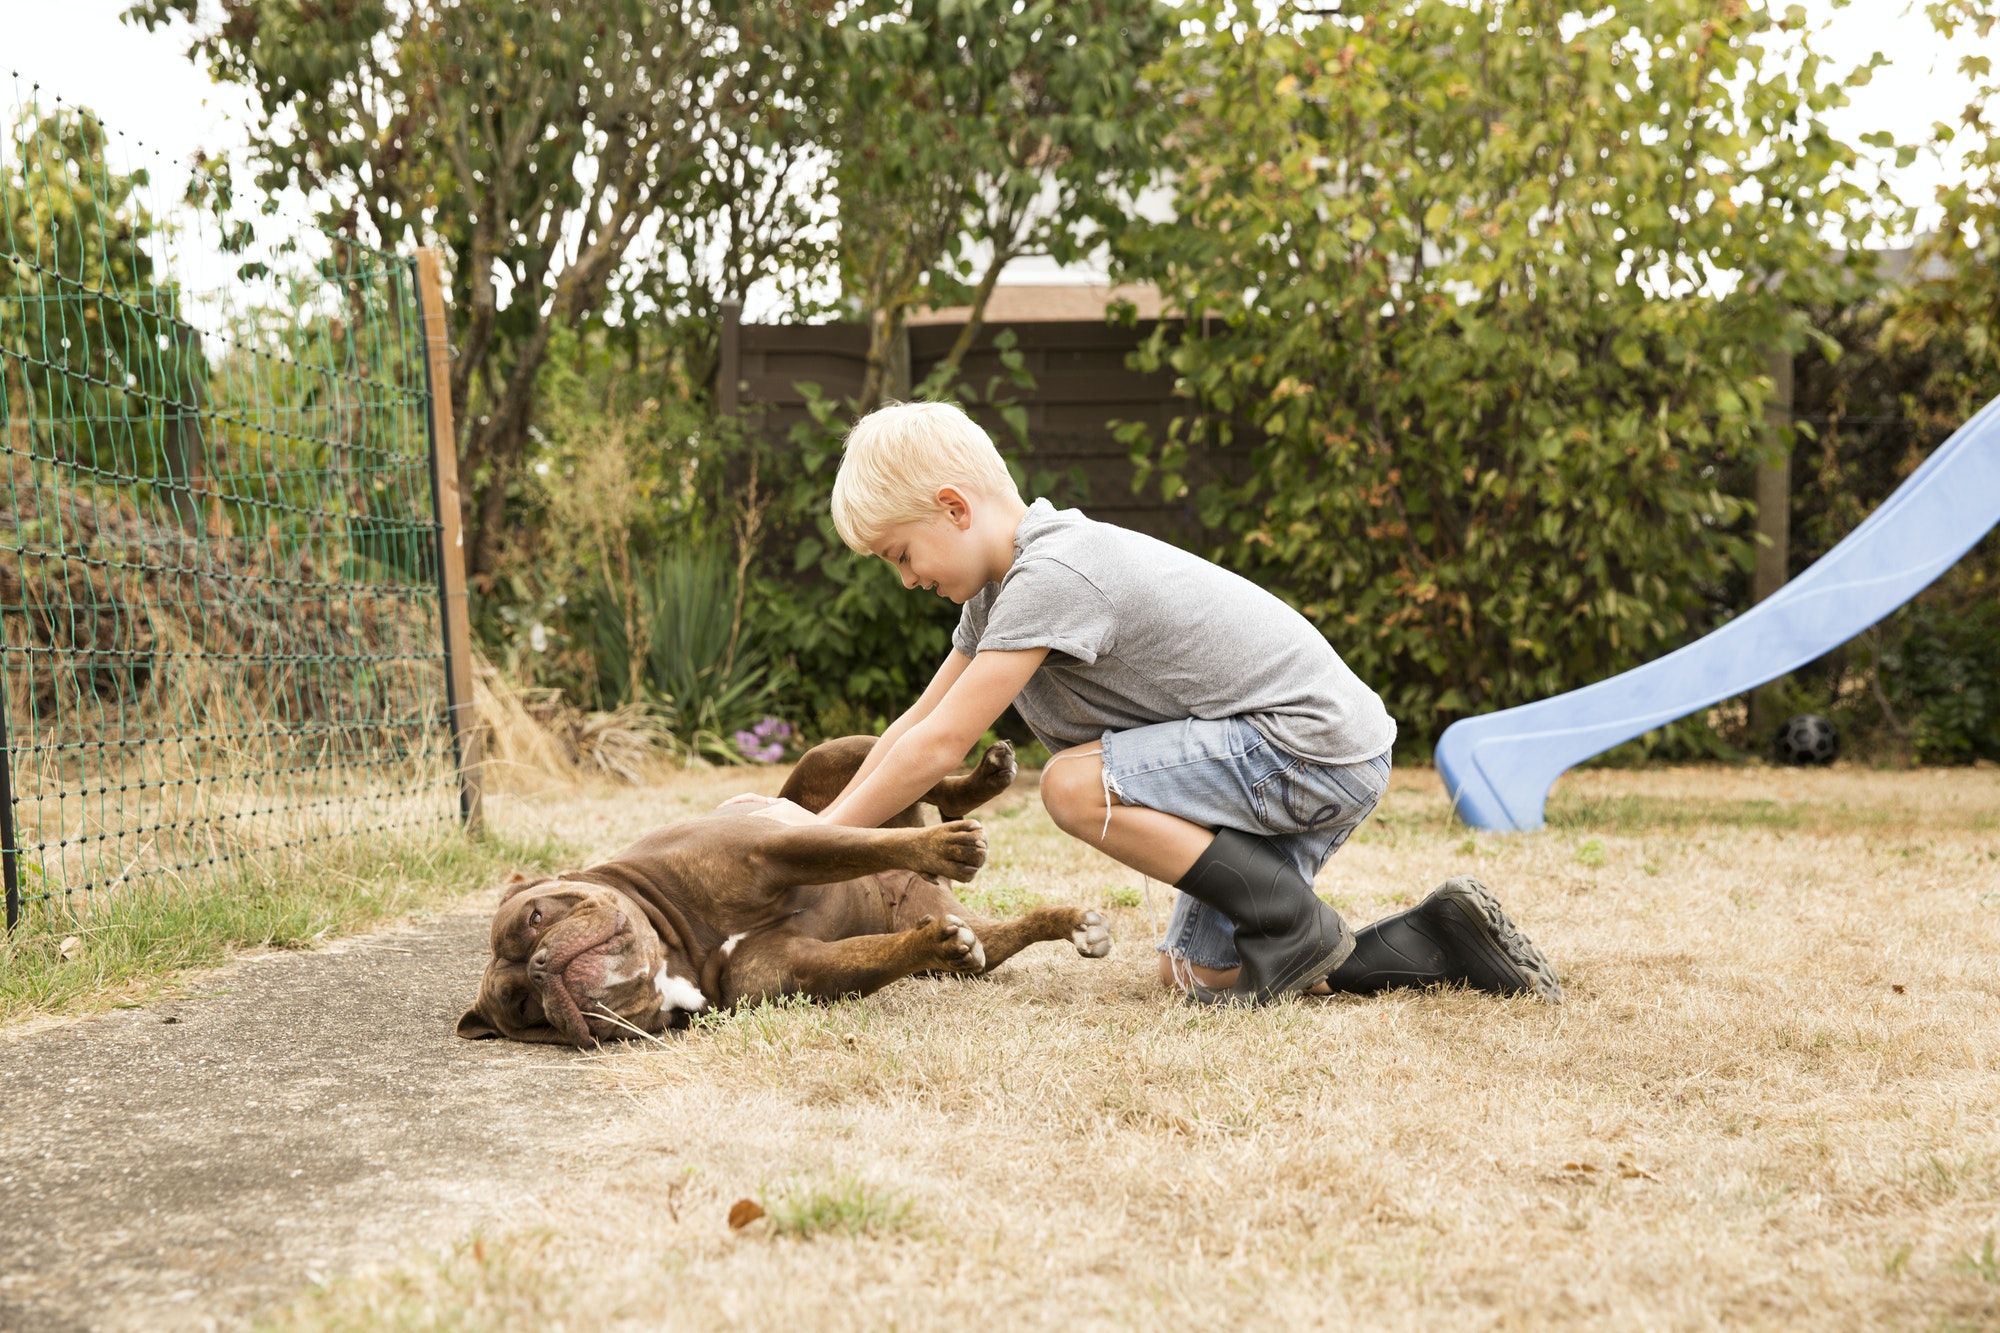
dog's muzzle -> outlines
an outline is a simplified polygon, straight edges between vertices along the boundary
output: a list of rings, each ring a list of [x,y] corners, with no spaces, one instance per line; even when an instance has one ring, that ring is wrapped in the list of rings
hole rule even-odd
[[[607,921],[571,918],[557,931],[529,961],[529,978],[541,996],[547,1021],[580,1049],[598,1045],[582,1013],[575,996],[588,993],[602,978],[604,956],[621,936],[629,933],[629,924],[623,911],[613,911]]]

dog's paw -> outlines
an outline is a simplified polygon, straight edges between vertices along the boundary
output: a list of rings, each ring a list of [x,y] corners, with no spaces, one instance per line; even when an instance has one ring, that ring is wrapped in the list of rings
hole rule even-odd
[[[1069,937],[1081,956],[1100,959],[1111,955],[1113,942],[1107,919],[1098,911],[1090,910],[1082,913],[1079,923]]]
[[[985,956],[983,946],[969,926],[957,915],[946,915],[942,922],[933,927],[941,966],[957,971],[980,972],[985,969]]]
[[[1008,789],[1018,774],[1018,761],[1011,742],[997,741],[983,753],[970,771],[964,775],[941,780],[930,795],[945,820],[961,818],[974,809],[998,797]]]
[[[1014,747],[1010,741],[999,740],[987,749],[968,777],[983,788],[990,786],[995,792],[1003,790],[1012,784],[1018,774],[1018,763]]]
[[[926,843],[926,864],[915,868],[925,873],[960,882],[970,881],[987,860],[987,836],[978,821],[955,820],[924,831]]]

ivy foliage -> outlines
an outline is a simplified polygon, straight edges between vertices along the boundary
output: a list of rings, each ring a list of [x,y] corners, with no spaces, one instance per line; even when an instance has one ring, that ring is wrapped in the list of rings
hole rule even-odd
[[[1633,667],[1709,627],[1705,592],[1753,561],[1748,504],[1724,479],[1782,442],[1764,422],[1771,354],[1813,337],[1803,308],[1849,300],[1867,276],[1828,247],[1828,235],[1863,240],[1868,197],[1821,118],[1845,96],[1813,55],[1802,12],[1691,0],[1617,0],[1584,19],[1566,3],[1358,2],[1330,15],[1264,17],[1221,3],[1189,9],[1183,38],[1154,75],[1181,111],[1175,222],[1135,232],[1122,250],[1128,275],[1154,280],[1187,321],[1179,337],[1164,327],[1141,356],[1149,368],[1170,364],[1191,404],[1162,439],[1128,433],[1146,481],[1174,497],[1191,442],[1250,450],[1250,479],[1199,494],[1204,521],[1230,533],[1220,557],[1289,596],[1386,699],[1409,740],[1424,745],[1454,718],[1543,697]]]

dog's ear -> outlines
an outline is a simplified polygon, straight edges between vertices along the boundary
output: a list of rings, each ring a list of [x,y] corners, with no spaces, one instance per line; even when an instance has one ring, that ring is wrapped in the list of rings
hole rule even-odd
[[[481,1040],[498,1039],[504,1035],[474,1008],[466,1011],[457,1022],[456,1035],[461,1038],[469,1040]]]
[[[503,906],[514,897],[541,884],[549,882],[552,877],[542,876],[531,878],[516,871],[501,887],[497,906]]]

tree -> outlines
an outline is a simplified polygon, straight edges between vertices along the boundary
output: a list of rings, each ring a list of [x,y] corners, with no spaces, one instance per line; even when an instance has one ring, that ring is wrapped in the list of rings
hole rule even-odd
[[[803,65],[795,48],[821,25],[810,11],[766,0],[459,0],[298,5],[287,0],[223,0],[220,23],[199,23],[197,0],[139,0],[125,17],[152,28],[179,20],[194,26],[188,53],[216,77],[251,89],[260,110],[252,145],[267,194],[294,187],[313,199],[331,233],[384,246],[435,241],[453,256],[453,397],[469,535],[469,573],[490,586],[509,493],[529,445],[538,380],[557,328],[582,329],[614,310],[628,320],[659,313],[662,300],[701,315],[782,264],[802,201],[757,187],[804,151],[787,83]],[[654,280],[637,282],[628,263],[643,248]]]
[[[1988,54],[1964,56],[1961,69],[1976,81],[1973,99],[1960,111],[1957,123],[1937,122],[1931,145],[1953,171],[1955,183],[1938,188],[1936,202],[1943,213],[1935,230],[1917,246],[1911,265],[1914,278],[1900,298],[1885,336],[1918,351],[1941,339],[1956,342],[1961,410],[1967,416],[2000,390],[2000,79]],[[1966,28],[1985,41],[2000,27],[2000,3],[1995,0],[1942,0],[1927,7],[1932,23],[1947,38]],[[1910,144],[1899,151],[1907,162],[1919,149]]]
[[[1206,521],[1232,533],[1224,557],[1295,598],[1421,743],[1454,717],[1556,693],[1652,657],[1703,626],[1710,592],[1751,558],[1729,472],[1780,443],[1762,421],[1769,353],[1810,336],[1800,310],[1862,279],[1821,241],[1825,231],[1862,236],[1850,155],[1819,119],[1844,94],[1811,53],[1800,13],[1775,21],[1759,7],[1680,0],[1618,0],[1589,15],[1545,1],[1348,3],[1335,15],[1262,17],[1224,3],[1200,6],[1158,76],[1182,109],[1175,223],[1138,233],[1124,251],[1130,275],[1155,280],[1187,323],[1178,342],[1164,328],[1147,355],[1176,369],[1192,407],[1163,441],[1134,436],[1135,457],[1169,496],[1187,492],[1180,472],[1190,443],[1249,449],[1251,479],[1197,496]],[[1775,43],[1804,47],[1794,67],[1766,50]]]
[[[866,380],[856,410],[870,411],[885,393],[893,350],[912,307],[969,299],[973,313],[941,370],[949,380],[975,342],[987,301],[1005,265],[1027,254],[1077,260],[1105,243],[1156,170],[1163,109],[1135,73],[1158,56],[1172,30],[1173,11],[1153,0],[1101,0],[1068,6],[1049,0],[876,0],[843,15],[831,66],[836,82],[819,131],[829,151],[839,210],[840,267],[844,288],[871,328]]]

